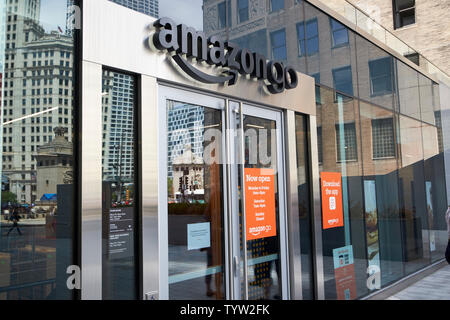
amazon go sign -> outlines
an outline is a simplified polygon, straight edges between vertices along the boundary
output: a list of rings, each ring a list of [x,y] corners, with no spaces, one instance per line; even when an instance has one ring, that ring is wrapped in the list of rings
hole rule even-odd
[[[321,185],[322,203],[322,207],[323,229],[328,229],[337,227],[341,227],[344,225],[343,220],[342,193],[342,178],[340,173],[332,172],[321,172]]]
[[[196,30],[183,24],[176,25],[170,18],[165,17],[156,21],[154,25],[156,32],[153,37],[153,44],[159,50],[166,50],[173,53],[172,57],[176,63],[180,66],[183,71],[196,80],[205,83],[217,83],[221,84],[226,82],[230,85],[234,85],[237,81],[238,73],[265,81],[268,91],[273,94],[281,93],[286,89],[293,89],[297,87],[298,83],[298,77],[294,68],[290,66],[286,66],[280,61],[267,61],[264,55],[252,52],[244,48],[240,48],[237,44],[228,41],[224,41],[217,36],[207,37],[205,33]],[[205,62],[210,65],[219,67],[223,75],[213,75],[205,73],[196,68],[192,63],[191,58],[195,58],[197,62]]]

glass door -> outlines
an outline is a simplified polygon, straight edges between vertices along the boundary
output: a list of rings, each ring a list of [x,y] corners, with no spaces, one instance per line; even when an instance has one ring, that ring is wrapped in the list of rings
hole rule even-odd
[[[230,101],[229,107],[230,121],[230,129],[236,131],[231,140],[231,149],[235,151],[233,156],[236,163],[232,168],[231,188],[232,206],[231,215],[235,222],[233,226],[233,251],[234,259],[239,267],[235,267],[234,296],[238,299],[253,300],[266,299],[289,299],[287,263],[285,185],[282,112],[280,112]]]
[[[286,238],[282,116],[281,112],[243,104],[204,94],[159,86],[159,126],[161,130],[159,145],[159,181],[160,187],[159,198],[160,298],[190,300],[231,299],[288,299]]]
[[[159,91],[160,161],[159,171],[161,188],[159,193],[160,249],[160,298],[174,300],[203,300],[228,298],[226,284],[228,272],[226,260],[227,245],[226,206],[226,195],[224,185],[225,168],[223,162],[225,100],[202,94],[160,86]]]

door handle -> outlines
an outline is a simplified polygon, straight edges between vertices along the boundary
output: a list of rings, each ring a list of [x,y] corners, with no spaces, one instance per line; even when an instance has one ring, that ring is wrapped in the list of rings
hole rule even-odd
[[[233,259],[233,265],[234,277],[238,277],[239,273],[237,272],[241,271],[239,269],[239,263],[238,256],[234,256]]]

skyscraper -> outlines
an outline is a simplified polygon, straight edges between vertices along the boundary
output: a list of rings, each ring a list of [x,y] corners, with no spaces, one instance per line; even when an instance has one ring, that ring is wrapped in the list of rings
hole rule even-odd
[[[105,142],[102,149],[103,169],[104,181],[113,181],[118,180],[122,182],[130,182],[133,180],[134,168],[133,127],[134,119],[134,97],[133,93],[134,83],[133,77],[114,72],[105,72],[103,82],[103,100],[104,136]],[[158,0],[109,0],[129,8],[154,17],[158,17]],[[74,3],[73,0],[68,0],[68,7],[70,2]]]
[[[123,182],[129,182],[133,180],[134,172],[134,143],[133,139],[134,125],[134,109],[135,105],[134,88],[134,77],[115,72],[104,71],[103,80],[103,126],[104,144],[102,149],[103,175],[105,181],[112,181],[118,179]]]

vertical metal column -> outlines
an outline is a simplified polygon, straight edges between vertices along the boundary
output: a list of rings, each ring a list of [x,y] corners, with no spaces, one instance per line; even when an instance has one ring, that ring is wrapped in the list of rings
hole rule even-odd
[[[239,104],[240,126],[240,141],[240,149],[239,162],[241,173],[241,200],[242,222],[242,231],[243,253],[244,253],[243,262],[244,288],[244,300],[248,300],[248,263],[247,240],[246,233],[247,229],[246,224],[245,198],[245,138],[243,118],[244,118],[243,109],[243,105],[241,101]]]
[[[297,159],[296,133],[295,122],[295,112],[289,110],[285,112],[286,125],[285,129],[286,153],[286,163],[287,206],[287,223],[289,250],[289,257],[290,293],[293,300],[303,300],[302,287],[302,274],[301,257],[300,234],[299,212],[298,203],[298,182]]]
[[[81,162],[81,250],[81,269],[82,279],[81,298],[84,300],[98,300],[102,299],[102,151],[102,65],[84,61],[82,63],[82,116],[81,149],[82,153]]]
[[[141,137],[139,137],[141,154],[141,173],[142,225],[142,273],[143,289],[142,296],[146,299],[159,299],[159,244],[158,221],[158,192],[159,187],[158,174],[158,137],[161,133],[158,132],[159,127],[158,122],[158,92],[156,79],[148,76],[142,76],[141,81],[140,94],[141,98],[140,105],[140,116]]]
[[[227,254],[228,260],[229,279],[228,280],[228,299],[232,300],[236,298],[235,296],[236,284],[236,278],[239,279],[239,266],[237,257],[234,254],[234,244],[233,211],[233,203],[232,199],[233,195],[232,180],[232,166],[235,162],[232,158],[232,147],[233,143],[232,140],[234,136],[231,134],[235,131],[230,129],[232,123],[231,118],[230,102],[227,98],[225,102],[225,155],[226,177],[225,181],[226,187],[227,213],[226,211],[227,223],[228,250]]]
[[[316,116],[310,116],[308,117],[309,147],[310,152],[309,156],[309,160],[311,168],[311,182],[313,217],[313,224],[312,228],[313,234],[313,262],[315,278],[315,298],[319,300],[325,300],[324,287],[323,253],[322,240],[322,219],[320,197],[320,179],[318,154],[317,131],[317,120]]]

